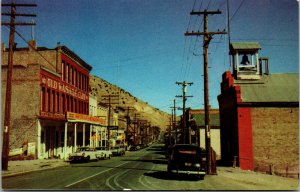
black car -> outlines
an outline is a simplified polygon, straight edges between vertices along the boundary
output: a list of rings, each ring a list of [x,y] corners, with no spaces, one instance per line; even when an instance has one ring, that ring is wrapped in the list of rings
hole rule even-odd
[[[199,146],[188,144],[177,144],[172,147],[172,150],[171,154],[168,159],[168,164],[167,169],[168,173],[185,174],[191,174],[196,175],[199,179],[204,179],[205,173],[205,166],[203,165],[201,152],[202,152],[201,148]]]

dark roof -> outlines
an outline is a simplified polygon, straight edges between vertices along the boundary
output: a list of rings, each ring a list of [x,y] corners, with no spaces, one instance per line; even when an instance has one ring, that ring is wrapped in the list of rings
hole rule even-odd
[[[260,80],[234,80],[234,84],[241,87],[241,96],[242,102],[299,102],[299,73],[286,73],[284,74],[277,74],[263,75]]]

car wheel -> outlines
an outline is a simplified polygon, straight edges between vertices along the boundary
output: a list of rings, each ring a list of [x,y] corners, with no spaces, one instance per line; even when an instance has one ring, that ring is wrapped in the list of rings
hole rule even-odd
[[[197,175],[197,178],[200,180],[204,180],[204,176],[206,175]]]
[[[89,162],[90,160],[90,156],[87,156],[86,161]]]
[[[108,158],[111,159],[111,155],[110,154]]]

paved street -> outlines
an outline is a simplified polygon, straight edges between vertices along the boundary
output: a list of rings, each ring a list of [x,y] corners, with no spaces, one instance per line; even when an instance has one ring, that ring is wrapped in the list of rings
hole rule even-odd
[[[42,171],[29,173],[12,177],[3,178],[2,183],[2,189],[45,189],[68,190],[160,190],[298,190],[298,179],[286,178],[247,171],[242,171],[237,168],[232,168],[218,167],[218,176],[206,176],[204,180],[197,180],[196,178],[183,176],[171,176],[167,174],[166,169],[167,163],[162,150],[162,145],[157,144],[153,146],[139,151],[131,152],[127,152],[125,156],[119,157],[114,157],[109,160],[101,160],[96,162],[71,164],[66,166]]]

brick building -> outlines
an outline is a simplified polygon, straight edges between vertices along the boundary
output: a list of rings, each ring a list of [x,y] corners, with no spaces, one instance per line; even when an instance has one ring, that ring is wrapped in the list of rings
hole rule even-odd
[[[299,78],[298,74],[270,74],[268,68],[269,63],[268,58],[264,57],[258,58],[258,50],[261,49],[259,43],[248,43],[232,43],[230,48],[233,64],[233,72],[226,71],[222,76],[221,89],[221,93],[218,97],[220,113],[221,139],[221,152],[222,160],[227,164],[231,166],[235,157],[240,168],[246,170],[251,170],[281,174],[298,174],[299,170],[299,127],[298,123],[299,109],[299,95],[298,90],[299,82]],[[250,62],[243,54],[251,56]],[[261,70],[265,64],[265,73]],[[243,59],[239,59],[243,55]]]
[[[75,53],[65,46],[58,46],[53,49],[42,47],[36,47],[35,41],[30,41],[28,48],[17,48],[14,52],[12,83],[12,104],[10,136],[10,149],[18,148],[27,143],[34,147],[34,154],[36,158],[51,158],[55,157],[66,158],[68,154],[75,150],[77,146],[82,146],[89,145],[91,130],[90,125],[97,125],[106,126],[106,121],[98,117],[93,117],[89,115],[89,74],[92,68]],[[4,114],[5,101],[8,52],[2,44],[2,114]]]

